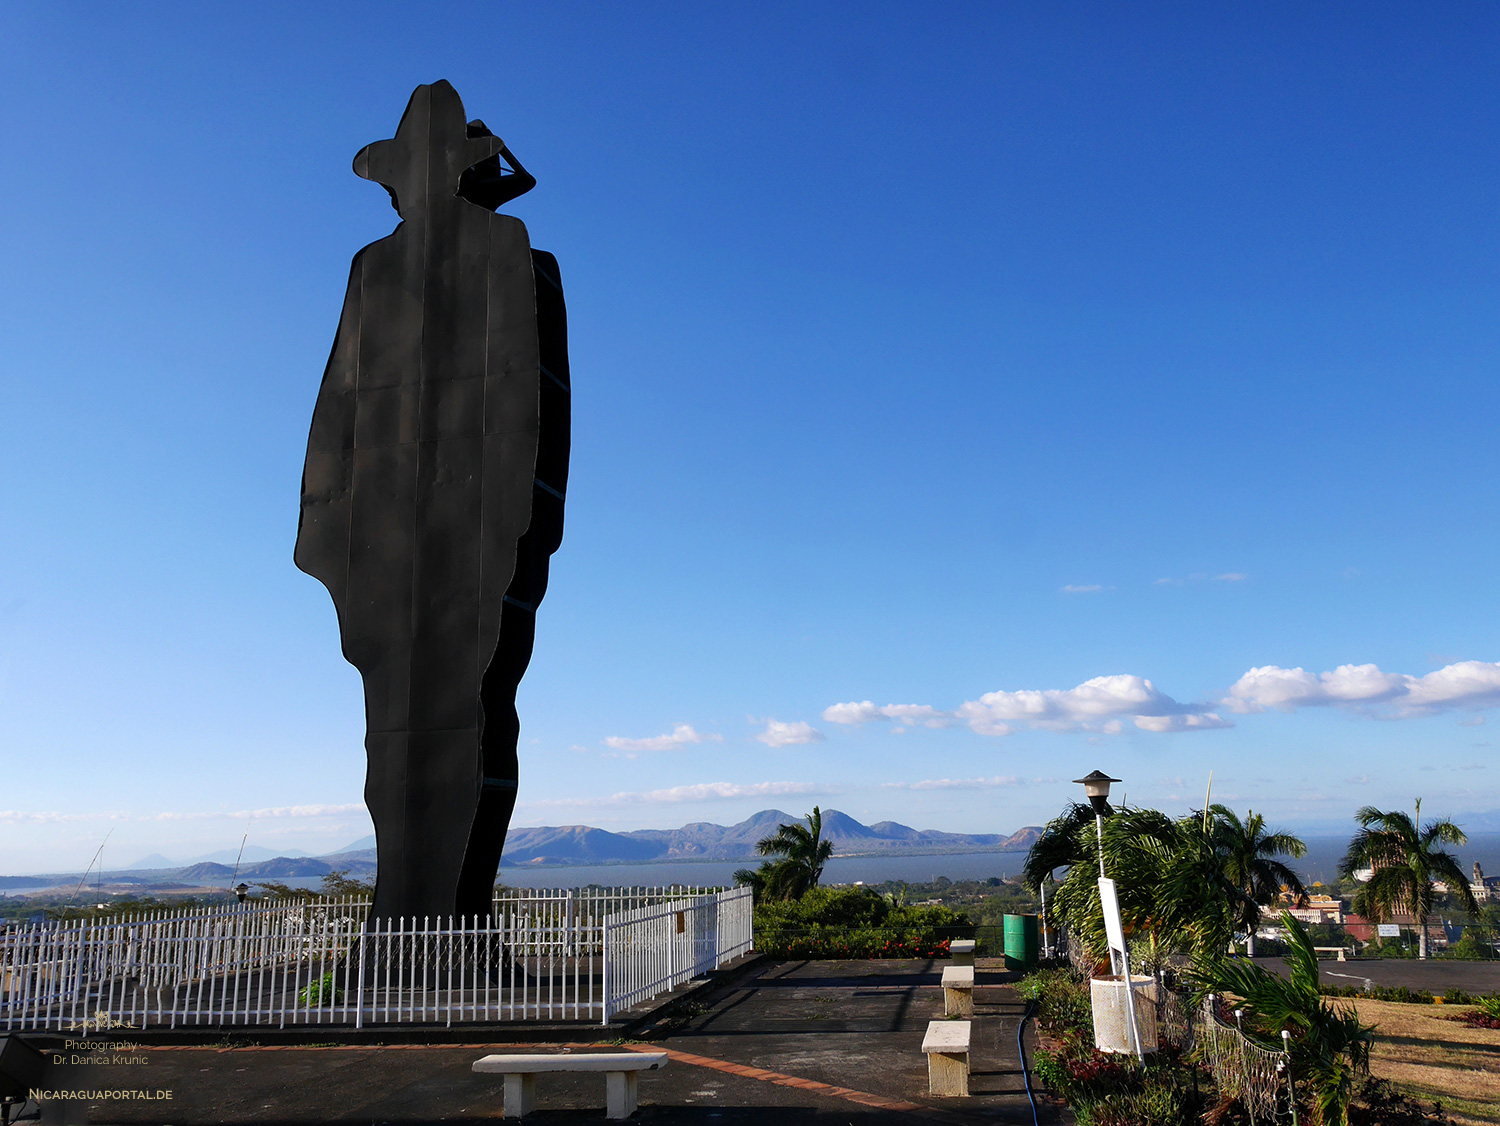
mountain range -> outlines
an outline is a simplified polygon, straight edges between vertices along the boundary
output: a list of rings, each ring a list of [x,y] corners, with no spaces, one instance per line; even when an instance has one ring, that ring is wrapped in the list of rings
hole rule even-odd
[[[802,820],[779,810],[766,810],[730,827],[702,821],[671,830],[636,830],[617,833],[586,826],[514,828],[508,834],[501,865],[542,864],[580,864],[681,859],[743,860],[754,859],[756,842],[775,833],[779,825]],[[823,836],[834,843],[836,855],[986,851],[1025,851],[1040,833],[1039,827],[1027,827],[1013,834],[959,834],[933,830],[917,830],[889,820],[867,826],[837,810],[823,811]]]
[[[501,866],[599,864],[680,860],[755,860],[755,842],[775,833],[779,825],[802,820],[779,810],[764,810],[730,827],[702,821],[675,829],[614,832],[583,825],[512,828],[508,834]],[[215,886],[237,878],[253,884],[257,879],[315,878],[339,869],[359,878],[374,874],[376,861],[373,836],[366,836],[333,853],[315,857],[303,854],[267,856],[269,850],[249,845],[236,872],[230,851],[210,854],[192,864],[175,866],[156,853],[128,869],[105,872],[108,882],[152,886]],[[1040,833],[1039,827],[1026,827],[1013,834],[957,834],[934,830],[918,830],[887,820],[867,826],[840,811],[823,812],[823,835],[835,845],[835,855],[879,855],[1025,851]],[[0,878],[0,889],[38,888],[80,879],[80,872]]]
[[[309,856],[304,850],[292,849],[279,852],[259,845],[246,845],[243,850],[232,848],[219,850],[183,860],[172,860],[156,852],[124,866],[123,870],[155,869],[184,866],[207,862],[233,865],[237,861],[242,864],[285,857],[296,858]],[[357,847],[374,847],[373,835],[367,844]],[[351,845],[340,851],[351,851],[357,846]]]

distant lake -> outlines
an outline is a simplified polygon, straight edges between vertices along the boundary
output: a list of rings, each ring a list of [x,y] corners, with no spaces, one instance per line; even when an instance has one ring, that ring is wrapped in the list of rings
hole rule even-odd
[[[736,870],[758,866],[758,858],[735,861],[685,860],[589,865],[501,865],[498,881],[511,887],[564,888],[587,886],[661,886],[672,885],[719,886],[731,884]],[[824,868],[823,884],[886,881],[929,882],[940,876],[955,880],[1018,876],[1026,853],[970,853],[832,858]],[[287,886],[316,889],[321,881],[316,876],[284,879]]]
[[[1337,878],[1337,870],[1353,831],[1348,835],[1333,837],[1304,837],[1309,852],[1300,860],[1289,865],[1302,876],[1305,882],[1320,881],[1332,884]],[[1464,874],[1469,874],[1474,862],[1480,863],[1486,875],[1500,875],[1500,832],[1469,833],[1467,845],[1447,848],[1456,855]]]
[[[704,885],[728,884],[737,869],[757,866],[758,861],[679,861],[581,866],[501,866],[499,877],[504,884],[522,887],[567,887],[588,885],[647,886],[677,883]],[[1027,854],[984,852],[917,855],[834,857],[824,868],[823,883],[929,882],[941,876],[954,880],[1017,877]],[[1307,856],[1289,864],[1307,882],[1334,882],[1350,836],[1306,837]],[[1469,843],[1454,850],[1465,874],[1477,860],[1488,875],[1500,875],[1500,833],[1477,833],[1469,835]]]
[[[736,870],[757,867],[759,860],[733,861],[667,861],[639,864],[619,864],[588,866],[502,866],[498,878],[507,885],[523,887],[553,887],[589,885],[648,886],[669,884],[718,885],[731,883]],[[1016,876],[1027,854],[990,852],[925,855],[834,857],[826,863],[822,879],[824,884],[897,881],[928,882],[942,876],[955,880]]]
[[[499,869],[500,882],[514,887],[655,886],[678,884],[709,886],[730,884],[737,869],[756,867],[758,860],[722,861],[678,860],[652,862],[587,865],[505,865]],[[824,884],[881,883],[886,881],[929,882],[941,876],[955,881],[1016,877],[1020,872],[1026,853],[977,852],[912,855],[882,855],[832,858],[824,868]],[[1307,882],[1333,882],[1350,837],[1308,837],[1308,855],[1290,865]],[[1465,874],[1477,860],[1488,875],[1500,875],[1500,833],[1477,833],[1470,835],[1468,844],[1455,850]],[[316,889],[321,882],[318,877],[286,878],[287,885]]]

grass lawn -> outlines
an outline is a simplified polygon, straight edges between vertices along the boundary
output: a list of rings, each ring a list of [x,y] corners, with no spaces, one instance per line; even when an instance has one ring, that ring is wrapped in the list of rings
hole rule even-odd
[[[1377,1025],[1370,1067],[1375,1076],[1390,1080],[1414,1096],[1442,1102],[1445,1112],[1460,1123],[1500,1124],[1500,1030],[1476,1028],[1444,1019],[1465,1007],[1398,1003],[1367,1000],[1342,1000],[1335,1003],[1354,1005],[1361,1021]]]

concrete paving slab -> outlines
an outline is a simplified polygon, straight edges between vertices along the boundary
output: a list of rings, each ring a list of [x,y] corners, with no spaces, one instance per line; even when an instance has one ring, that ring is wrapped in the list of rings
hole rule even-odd
[[[921,1049],[929,1020],[943,1018],[942,961],[797,962],[769,964],[732,983],[659,1042],[704,1057],[847,1088],[932,1113],[996,1122],[1032,1122],[1016,1041],[1017,1027],[1026,1007],[1009,983],[1016,977],[982,960],[976,976],[975,1014],[972,1019],[970,1097],[961,1108],[927,1094],[927,1063]],[[1044,1106],[1041,1121],[1059,1121]],[[1034,1029],[1028,1026],[1029,1051],[1034,1048]]]
[[[260,1046],[256,1047],[148,1046],[110,1054],[116,1058],[57,1062],[49,1056],[46,1089],[83,1094],[81,1099],[55,1099],[27,1108],[27,1121],[40,1123],[199,1124],[388,1123],[392,1124],[493,1122],[503,1114],[503,1085],[499,1077],[473,1074],[473,1061],[494,1052],[585,1052],[633,1047],[670,1053],[667,1068],[641,1073],[639,1123],[714,1126],[775,1120],[781,1126],[845,1123],[1032,1123],[1016,1050],[1016,1026],[1024,1007],[1001,972],[985,969],[982,960],[976,990],[971,1099],[930,1098],[921,1043],[928,1021],[942,1015],[941,962],[764,962],[712,993],[689,997],[682,1013],[658,1021],[644,1041],[621,1045],[495,1042],[431,1045]],[[536,1123],[604,1121],[604,1080],[599,1075],[549,1074],[538,1078]],[[171,1094],[171,1098],[120,1098],[130,1091]],[[1065,1121],[1044,1106],[1041,1122]]]

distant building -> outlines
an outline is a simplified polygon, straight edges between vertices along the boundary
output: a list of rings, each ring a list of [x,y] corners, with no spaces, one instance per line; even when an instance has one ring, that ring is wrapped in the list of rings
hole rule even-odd
[[[1347,914],[1344,918],[1344,929],[1349,936],[1361,942],[1370,942],[1378,937],[1378,925],[1356,914]],[[1428,921],[1427,930],[1430,944],[1433,949],[1441,949],[1447,946],[1452,934],[1443,921],[1435,918]],[[1386,918],[1385,923],[1399,926],[1403,931],[1410,930],[1415,931],[1420,929],[1416,918],[1409,914],[1394,914]]]
[[[1475,862],[1472,867],[1472,875],[1469,887],[1475,899],[1480,902],[1500,901],[1500,876],[1486,877],[1483,873],[1480,863]]]
[[[1284,889],[1276,903],[1261,908],[1261,924],[1274,924],[1284,911],[1305,924],[1343,923],[1344,902],[1339,898],[1323,894],[1312,894],[1300,901],[1288,890]]]

